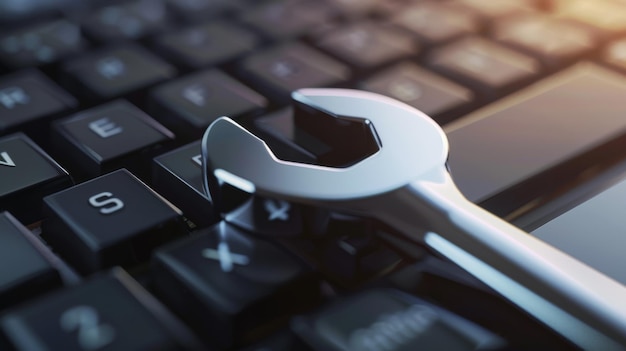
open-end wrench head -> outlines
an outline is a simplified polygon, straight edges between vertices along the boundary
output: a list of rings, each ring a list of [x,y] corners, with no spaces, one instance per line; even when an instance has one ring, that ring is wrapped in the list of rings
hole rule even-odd
[[[328,167],[281,160],[277,158],[265,142],[229,118],[223,117],[217,120],[207,129],[202,142],[204,167],[210,176],[248,192],[266,196],[298,200],[345,200],[366,197],[397,189],[436,170],[444,169],[448,153],[447,139],[443,131],[430,117],[408,105],[375,93],[343,89],[302,89],[292,93],[292,98],[302,104],[335,116],[363,119],[372,125],[380,146],[379,151],[349,167],[342,168]]]

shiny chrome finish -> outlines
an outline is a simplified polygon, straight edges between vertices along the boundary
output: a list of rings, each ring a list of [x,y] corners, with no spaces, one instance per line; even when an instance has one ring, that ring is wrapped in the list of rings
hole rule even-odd
[[[247,192],[376,218],[393,227],[407,238],[425,244],[455,262],[508,299],[583,349],[609,350],[626,348],[626,287],[480,208],[469,201],[459,192],[446,169],[448,146],[446,136],[440,127],[426,115],[405,104],[377,94],[343,89],[303,89],[293,93],[294,100],[331,115],[365,119],[372,124],[379,141],[380,151],[348,168],[333,168],[279,160],[263,141],[229,118],[217,119],[207,130],[202,141],[206,191],[218,192],[218,183],[227,183]]]

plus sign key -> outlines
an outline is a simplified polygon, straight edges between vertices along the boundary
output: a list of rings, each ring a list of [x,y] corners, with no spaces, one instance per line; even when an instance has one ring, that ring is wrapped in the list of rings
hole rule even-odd
[[[197,328],[198,334],[206,337],[208,343],[224,348],[249,342],[251,336],[260,337],[271,331],[266,328],[270,325],[280,326],[277,322],[308,307],[317,301],[319,289],[318,283],[311,271],[289,254],[267,241],[253,238],[223,222],[216,225],[196,233],[189,238],[158,250],[153,257],[152,265],[157,291],[164,297],[166,302],[193,326]]]

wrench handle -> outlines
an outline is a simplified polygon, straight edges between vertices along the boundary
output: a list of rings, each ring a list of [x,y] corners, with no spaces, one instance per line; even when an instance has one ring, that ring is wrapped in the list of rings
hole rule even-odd
[[[475,205],[465,198],[456,187],[447,171],[430,178],[437,181],[417,181],[388,194],[393,198],[380,199],[390,205],[378,204],[386,210],[380,211],[380,218],[414,240],[421,240],[428,246],[456,263],[508,299],[583,349],[626,349],[626,289],[620,284],[570,256]],[[416,234],[416,228],[425,228],[422,234]]]

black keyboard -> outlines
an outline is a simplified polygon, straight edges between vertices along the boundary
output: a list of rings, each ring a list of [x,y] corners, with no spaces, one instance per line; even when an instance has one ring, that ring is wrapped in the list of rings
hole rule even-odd
[[[53,0],[0,0],[0,351],[189,350],[287,351],[540,350],[576,350],[577,346],[522,311],[459,267],[418,243],[399,241],[393,230],[371,219],[229,191],[223,200],[231,215],[216,214],[211,197],[203,191],[200,138],[208,126],[220,116],[229,116],[264,138],[273,149],[290,160],[321,164],[334,157],[333,143],[316,137],[294,121],[290,92],[305,87],[339,87],[372,91],[398,99],[425,112],[444,128],[450,143],[449,170],[462,192],[473,202],[594,266],[614,237],[588,241],[596,233],[576,232],[580,245],[566,238],[573,228],[601,231],[610,221],[612,232],[624,228],[615,201],[587,201],[626,176],[626,0],[151,0],[93,1]],[[596,268],[621,281],[619,249]],[[585,254],[585,245],[602,244]]]

